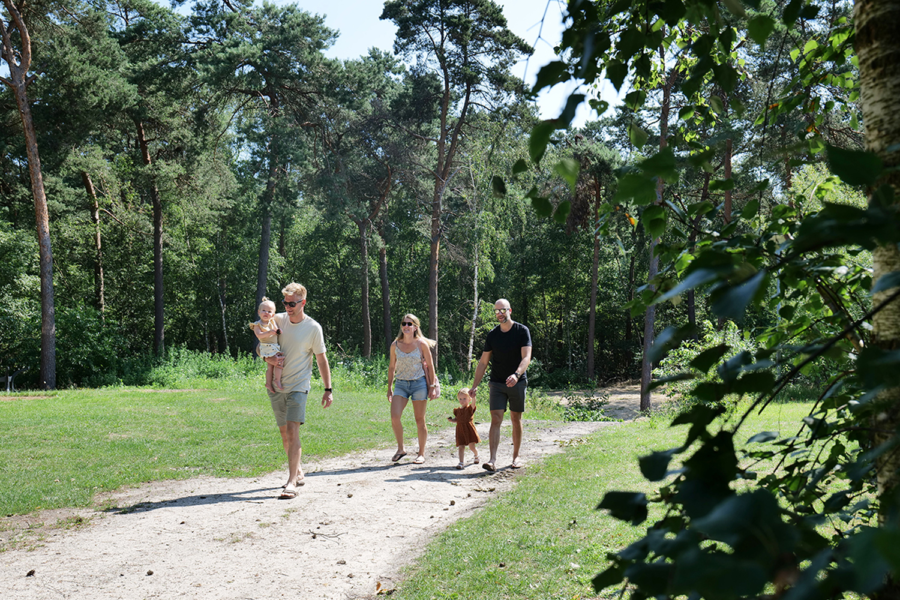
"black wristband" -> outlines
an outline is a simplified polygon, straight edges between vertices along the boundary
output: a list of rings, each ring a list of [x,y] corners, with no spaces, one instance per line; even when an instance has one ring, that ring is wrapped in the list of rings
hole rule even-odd
[[[324,392],[333,392],[332,388],[324,388]]]

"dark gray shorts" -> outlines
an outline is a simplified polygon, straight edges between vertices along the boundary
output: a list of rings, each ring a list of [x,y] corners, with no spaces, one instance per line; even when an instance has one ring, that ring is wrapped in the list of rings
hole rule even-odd
[[[501,410],[505,412],[508,404],[509,411],[523,413],[525,410],[525,401],[527,385],[527,380],[519,380],[514,387],[507,387],[505,383],[489,382],[489,402],[490,410]]]

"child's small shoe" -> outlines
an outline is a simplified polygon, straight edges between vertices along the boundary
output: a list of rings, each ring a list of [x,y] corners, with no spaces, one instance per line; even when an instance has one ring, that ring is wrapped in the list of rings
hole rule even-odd
[[[474,457],[473,462],[473,464],[478,464],[480,463],[480,459],[479,455],[476,454]]]
[[[461,462],[457,464],[456,469],[460,470],[464,469],[464,467],[465,465]]]

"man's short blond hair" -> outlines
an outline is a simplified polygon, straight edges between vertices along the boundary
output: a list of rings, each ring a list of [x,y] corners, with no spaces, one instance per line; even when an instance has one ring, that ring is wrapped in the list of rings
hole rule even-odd
[[[297,283],[293,282],[286,285],[282,290],[282,295],[294,295],[299,297],[302,299],[306,299],[307,295],[307,290],[304,285]]]

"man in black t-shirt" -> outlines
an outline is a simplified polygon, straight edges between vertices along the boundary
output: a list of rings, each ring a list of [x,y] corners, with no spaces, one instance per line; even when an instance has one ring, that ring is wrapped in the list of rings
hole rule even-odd
[[[509,406],[512,427],[513,449],[512,468],[519,468],[524,465],[518,457],[522,439],[522,415],[525,409],[525,397],[527,385],[526,371],[532,356],[532,344],[529,328],[512,320],[510,304],[507,299],[499,299],[493,307],[499,325],[488,333],[482,355],[478,363],[473,384],[470,389],[470,395],[473,399],[490,362],[489,399],[491,422],[489,436],[490,458],[482,467],[489,471],[495,471],[500,437],[500,429],[507,406]]]

